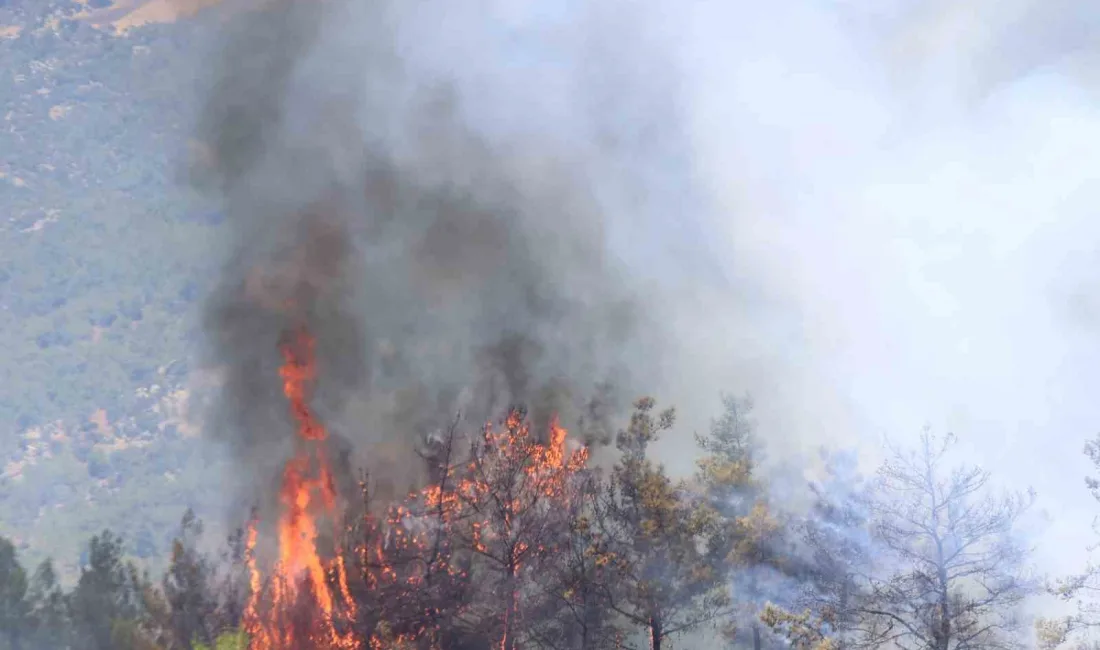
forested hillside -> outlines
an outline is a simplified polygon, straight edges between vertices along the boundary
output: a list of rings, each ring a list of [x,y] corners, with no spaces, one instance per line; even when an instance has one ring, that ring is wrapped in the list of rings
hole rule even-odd
[[[844,454],[828,454],[823,479],[813,484],[814,502],[808,513],[787,512],[771,484],[756,472],[759,446],[747,403],[729,398],[707,434],[696,438],[703,455],[691,480],[676,481],[647,453],[660,436],[676,430],[675,410],[657,411],[655,401],[644,397],[614,440],[619,459],[607,474],[588,464],[588,451],[554,423],[542,432],[519,410],[477,432],[455,426],[421,455],[434,477],[424,488],[388,504],[366,479],[344,525],[329,534],[306,511],[278,519],[279,561],[265,562],[272,550],[257,541],[264,523],[254,518],[225,541],[218,556],[203,551],[203,525],[185,513],[161,580],[125,559],[125,540],[107,531],[90,539],[75,588],[62,589],[48,561],[31,570],[0,537],[0,638],[0,647],[103,650],[208,648],[391,650],[629,650],[696,647],[708,631],[716,647],[815,650],[911,648],[925,650],[1035,647],[1021,605],[1040,587],[1027,568],[1028,551],[1019,541],[1018,523],[1032,502],[1028,494],[998,494],[987,487],[988,474],[977,468],[951,468],[946,455],[954,439],[924,432],[915,448],[896,450],[873,482],[865,482]],[[1069,631],[1095,625],[1095,617],[1084,610],[1080,616],[1041,625],[1043,648],[1054,648]],[[310,503],[311,480],[294,462],[287,489],[303,503]],[[1096,579],[1091,570],[1065,586],[1067,598]],[[332,549],[333,559],[321,560],[320,548]]]
[[[848,278],[878,272],[841,247],[828,257],[852,266],[790,292],[814,294],[803,306],[775,279],[789,269],[804,280],[819,267],[805,258],[871,226],[809,227],[814,218],[847,209],[832,193],[877,202],[876,184],[847,186],[843,170],[789,186],[768,183],[802,163],[795,140],[806,140],[832,166],[846,134],[826,115],[803,133],[763,109],[730,140],[710,138],[729,110],[688,111],[695,84],[723,95],[728,58],[705,51],[729,37],[723,23],[712,43],[673,54],[671,68],[715,66],[714,76],[664,73],[648,58],[679,26],[679,4],[648,8],[662,28],[648,34],[614,3],[575,3],[576,24],[536,3],[269,0],[210,8],[217,1],[0,0],[0,642],[0,650],[716,650],[1098,650],[1100,567],[1082,562],[1054,577],[1035,558],[1086,546],[1079,538],[1051,543],[1035,529],[1070,516],[1036,506],[1040,471],[1003,474],[974,448],[1015,445],[1007,434],[969,447],[934,427],[870,437],[874,411],[857,414],[859,402],[893,401],[915,411],[931,403],[856,376],[859,363],[884,367],[908,338],[891,339],[890,300],[848,299]],[[733,263],[721,291],[693,277],[688,265],[667,271],[686,280],[663,284],[664,262],[648,253],[714,199],[715,251],[692,251],[709,267],[729,226]],[[739,221],[742,210],[778,211],[791,199],[799,219],[756,232]],[[784,87],[795,76],[752,60],[751,73]],[[866,333],[878,345],[850,357],[842,340]],[[750,143],[757,132],[782,132],[767,154]],[[759,418],[748,395],[757,386],[772,400]],[[1094,475],[1100,471],[1099,438],[1084,445]],[[834,302],[844,318],[818,320],[816,305]],[[777,256],[788,228],[806,240]],[[833,400],[852,404],[852,419],[828,413]],[[710,160],[703,143],[746,158]],[[1077,476],[1094,497],[1100,500],[1100,478]],[[691,42],[706,12],[685,21]],[[783,99],[790,115],[817,107]],[[829,355],[814,354],[815,337],[828,338]],[[650,390],[687,402],[680,412]],[[682,140],[691,161],[671,161]],[[735,104],[752,93],[732,82]],[[925,367],[902,363],[883,377]],[[1002,368],[977,353],[968,363]],[[906,185],[929,180],[905,171]]]
[[[5,352],[0,358],[0,530],[33,558],[55,553],[71,575],[77,540],[108,523],[126,534],[130,553],[149,558],[165,551],[170,529],[184,507],[203,506],[210,462],[188,436],[185,391],[200,296],[210,275],[220,215],[187,196],[180,176],[186,154],[202,23],[147,25],[120,37],[80,20],[83,4],[27,2],[0,4],[2,78],[0,82],[0,268],[0,324]]]

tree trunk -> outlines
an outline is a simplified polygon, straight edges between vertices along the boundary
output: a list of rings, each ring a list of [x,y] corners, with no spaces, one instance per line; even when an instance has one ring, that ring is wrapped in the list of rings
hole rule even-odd
[[[952,632],[950,604],[949,599],[949,580],[946,569],[943,542],[940,534],[939,501],[932,471],[932,465],[928,464],[925,474],[925,483],[927,491],[931,498],[931,537],[935,545],[937,580],[940,619],[938,629],[932,634],[935,644],[935,650],[948,650],[950,644]]]
[[[944,559],[943,541],[936,533],[933,537],[935,543],[937,556],[937,576],[939,591],[938,595],[939,601],[940,617],[938,633],[934,635],[936,639],[936,650],[948,650],[953,632],[952,626],[949,590],[950,586]]]
[[[761,650],[762,641],[760,629],[758,620],[754,620],[752,624],[752,632],[753,650]],[[751,602],[756,602],[758,593],[757,588],[757,580],[755,572],[751,574],[748,591]]]
[[[507,599],[504,616],[503,635],[500,646],[501,650],[515,650],[515,640],[513,632],[515,621],[517,606],[517,595],[516,590],[515,567],[509,567],[509,573],[506,587],[507,591],[506,598]]]
[[[849,629],[848,620],[850,604],[849,599],[850,587],[849,576],[845,575],[842,580],[837,617],[834,625],[838,633],[835,640],[836,650],[846,650],[846,644],[845,637]]]
[[[663,628],[660,618],[657,616],[651,616],[649,623],[651,641],[650,650],[660,650],[664,635]]]

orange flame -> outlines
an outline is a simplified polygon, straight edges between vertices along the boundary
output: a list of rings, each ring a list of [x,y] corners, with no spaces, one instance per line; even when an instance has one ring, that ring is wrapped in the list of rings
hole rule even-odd
[[[567,432],[554,417],[545,443],[536,442],[520,411],[512,412],[499,429],[486,425],[477,457],[444,468],[445,480],[409,495],[406,503],[391,505],[382,521],[368,520],[380,533],[356,548],[350,556],[356,585],[371,590],[386,590],[411,607],[419,607],[416,594],[435,574],[464,579],[467,574],[439,542],[441,535],[478,553],[485,553],[491,545],[504,543],[510,569],[515,577],[542,548],[526,541],[520,520],[535,511],[559,508],[568,496],[568,478],[583,468],[588,459],[587,448],[567,451]],[[246,541],[246,563],[250,592],[242,620],[251,650],[297,650],[301,648],[330,648],[336,650],[395,650],[410,646],[438,648],[439,629],[432,616],[432,605],[424,605],[424,621],[396,634],[384,625],[358,639],[350,630],[358,615],[343,551],[336,547],[332,561],[326,561],[318,549],[319,519],[338,524],[337,491],[327,449],[328,432],[309,404],[316,375],[314,340],[303,328],[280,347],[284,362],[279,372],[295,429],[295,454],[283,466],[277,525],[278,557],[266,581],[255,558],[259,523],[255,517],[249,523]],[[516,647],[511,630],[517,621],[519,592],[512,589],[503,619],[505,631],[499,643],[507,650]],[[505,478],[520,481],[493,518],[486,516],[486,505]],[[313,609],[304,623],[294,616],[303,597],[310,598]],[[396,567],[392,561],[403,554],[420,559]]]
[[[322,639],[295,639],[292,627],[285,618],[299,595],[299,586],[306,580],[322,616],[322,634],[333,647],[349,648],[354,646],[353,640],[338,633],[332,624],[336,600],[330,585],[329,572],[317,549],[318,527],[317,518],[320,514],[336,521],[336,490],[326,451],[327,431],[310,406],[311,389],[316,376],[313,338],[303,329],[281,347],[284,362],[280,369],[284,393],[296,424],[296,454],[285,464],[279,498],[281,511],[277,529],[278,554],[268,603],[261,602],[262,581],[255,561],[256,521],[249,526],[248,553],[251,593],[244,615],[244,624],[252,650],[279,650],[307,642],[318,643]],[[337,560],[332,567],[344,606],[354,612],[341,554],[337,552]]]

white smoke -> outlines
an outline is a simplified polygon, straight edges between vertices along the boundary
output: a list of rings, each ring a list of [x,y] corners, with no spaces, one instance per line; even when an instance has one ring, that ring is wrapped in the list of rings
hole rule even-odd
[[[884,433],[903,443],[926,423],[959,434],[967,461],[987,467],[1005,486],[1036,488],[1049,521],[1038,540],[1041,568],[1057,573],[1079,568],[1095,505],[1084,488],[1082,445],[1100,426],[1100,407],[1093,394],[1099,372],[1100,219],[1094,218],[1100,125],[1089,67],[1098,50],[1088,48],[1100,10],[1072,2],[921,2],[643,0],[551,3],[423,0],[389,7],[386,23],[366,30],[391,40],[409,75],[448,84],[472,130],[521,161],[527,151],[565,152],[587,178],[604,220],[594,232],[631,273],[630,286],[649,288],[646,316],[674,334],[673,343],[647,352],[666,364],[663,376],[637,378],[665,402],[681,407],[685,427],[700,430],[717,410],[719,391],[751,392],[772,458],[791,459],[822,445],[854,446],[873,462]],[[341,82],[369,93],[407,87],[401,84],[364,85],[354,57],[329,68],[330,58],[312,57],[299,76],[322,87]],[[356,52],[362,21],[379,16],[374,6],[360,17],[354,9],[327,26],[321,50]],[[690,470],[690,447],[680,437],[659,447],[671,468]],[[375,122],[367,126],[401,153],[400,128]],[[545,196],[537,163],[515,172]],[[374,110],[398,124],[405,116]]]
[[[715,205],[711,232],[725,236],[731,277],[761,289],[778,306],[767,315],[730,313],[755,324],[749,329],[777,356],[770,394],[757,397],[762,411],[786,440],[856,442],[873,459],[883,433],[903,442],[926,424],[959,433],[967,462],[989,468],[1002,485],[1036,489],[1048,521],[1037,542],[1039,567],[1056,573],[1080,569],[1096,505],[1084,489],[1082,444],[1100,425],[1100,410],[1092,394],[1098,378],[1096,299],[1100,221],[1095,218],[1100,135],[1094,80],[1081,73],[1098,52],[1080,33],[1096,34],[1100,11],[1078,3],[877,3],[874,11],[850,3],[790,1],[771,4],[689,2],[694,19],[684,40],[696,161]]]

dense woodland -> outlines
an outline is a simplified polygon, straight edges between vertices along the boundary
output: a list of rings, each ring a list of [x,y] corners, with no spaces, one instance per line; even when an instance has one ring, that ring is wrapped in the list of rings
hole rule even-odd
[[[126,538],[128,552],[151,562],[167,555],[180,513],[189,507],[206,513],[216,496],[210,488],[219,458],[189,436],[181,410],[197,337],[197,304],[216,266],[221,215],[187,193],[180,180],[197,80],[195,68],[205,29],[202,21],[148,26],[118,37],[72,17],[87,8],[76,2],[14,1],[0,3],[0,56],[5,71],[0,84],[0,198],[0,331],[4,332],[5,352],[0,358],[0,533],[11,538],[23,556],[36,563],[49,554],[57,558],[59,574],[75,577],[80,545],[106,523]]]
[[[924,431],[916,448],[892,450],[890,458],[872,476],[861,477],[850,457],[826,454],[811,506],[795,513],[773,498],[774,488],[757,473],[759,448],[747,401],[727,397],[724,411],[697,441],[701,454],[696,475],[676,481],[646,453],[661,434],[676,428],[675,415],[646,397],[614,438],[619,459],[608,469],[589,464],[586,449],[532,424],[521,411],[473,435],[458,425],[427,443],[417,458],[433,478],[423,490],[395,503],[379,503],[367,475],[360,482],[360,500],[347,504],[342,524],[317,541],[342,563],[329,562],[322,589],[298,575],[296,587],[251,572],[265,562],[250,525],[232,534],[217,555],[203,552],[203,524],[190,511],[182,518],[164,574],[156,579],[126,552],[126,542],[107,530],[89,540],[75,585],[64,588],[50,560],[33,569],[23,567],[9,541],[0,545],[0,647],[92,649],[250,647],[474,648],[541,649],[710,647],[831,649],[850,648],[952,649],[1034,647],[1034,623],[1023,608],[1027,598],[1048,589],[1070,600],[1094,584],[1091,572],[1048,586],[1029,571],[1027,546],[1016,529],[1032,495],[992,492],[985,472],[949,462],[952,439]],[[1038,623],[1039,645],[1055,648],[1098,622],[1087,602],[1076,616]],[[321,593],[336,594],[326,606]]]

